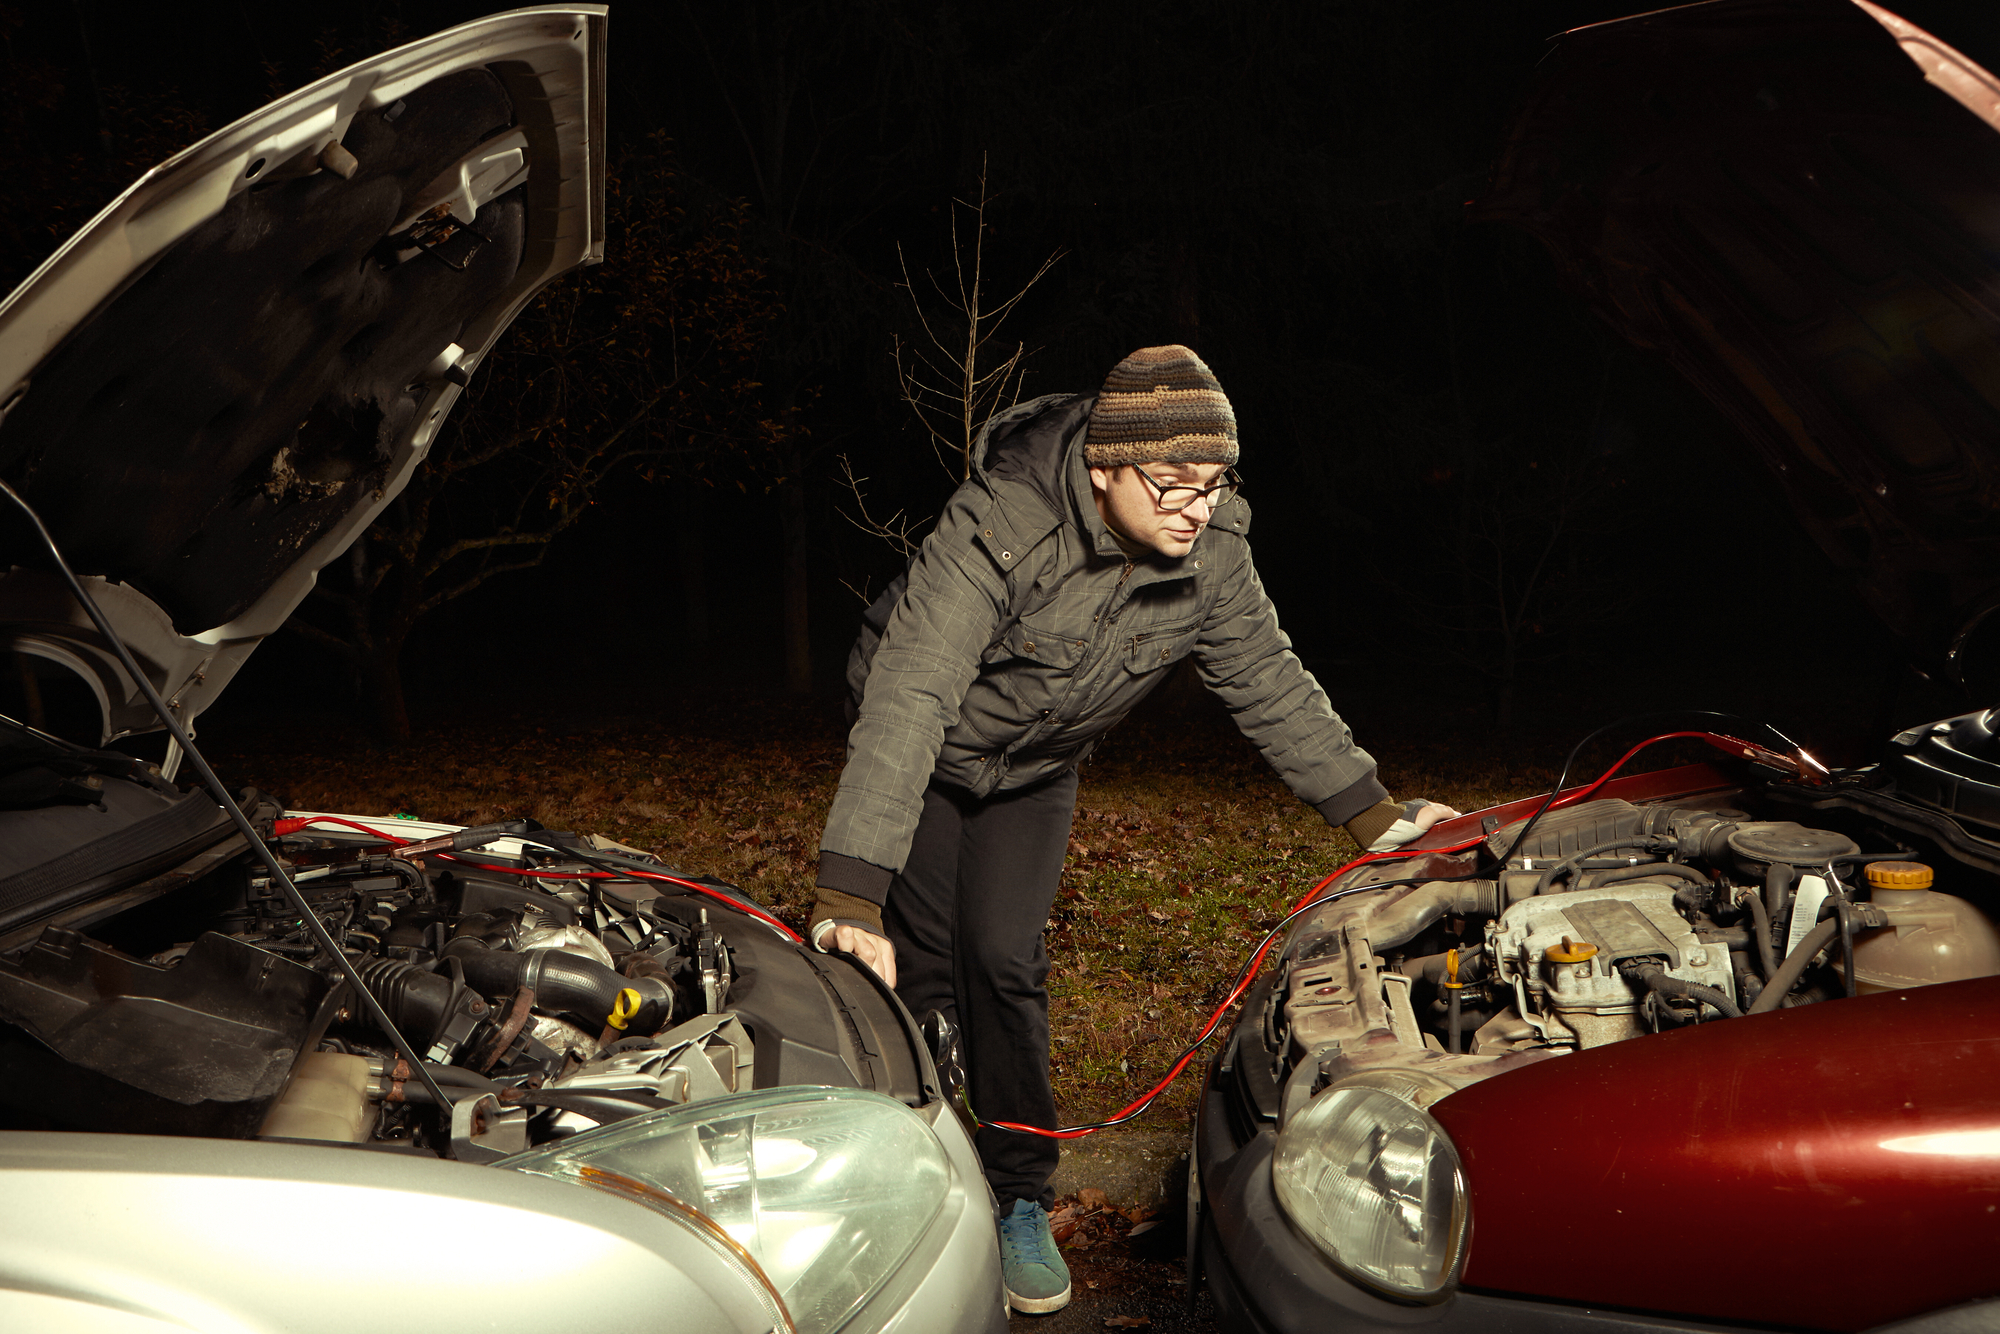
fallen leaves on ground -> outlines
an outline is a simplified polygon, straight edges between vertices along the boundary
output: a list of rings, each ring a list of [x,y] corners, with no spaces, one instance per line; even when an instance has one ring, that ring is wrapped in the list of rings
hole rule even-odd
[[[1104,739],[1083,771],[1072,840],[1048,927],[1053,1083],[1061,1122],[1092,1121],[1117,1110],[1161,1076],[1223,996],[1257,936],[1318,878],[1356,855],[1350,839],[1292,796],[1217,710],[1214,718],[1175,714],[1128,720]],[[232,786],[254,785],[301,809],[370,814],[402,813],[462,825],[527,816],[553,829],[609,833],[685,872],[709,874],[741,887],[796,928],[810,909],[820,832],[836,789],[846,741],[836,711],[816,704],[714,693],[661,701],[646,714],[561,729],[518,716],[433,728],[409,745],[385,748],[333,727],[275,730],[208,725],[208,755]],[[1538,774],[1476,772],[1409,747],[1394,770],[1388,748],[1381,780],[1394,792],[1419,792],[1468,810],[1532,792]],[[1147,1115],[1154,1125],[1187,1124],[1200,1084],[1200,1061]],[[1087,1205],[1076,1221],[1087,1244],[1097,1234]]]
[[[1110,1205],[1105,1191],[1095,1188],[1084,1188],[1076,1196],[1060,1198],[1050,1216],[1050,1227],[1056,1240],[1065,1250],[1079,1251],[1138,1236],[1157,1225],[1150,1208],[1123,1209]]]

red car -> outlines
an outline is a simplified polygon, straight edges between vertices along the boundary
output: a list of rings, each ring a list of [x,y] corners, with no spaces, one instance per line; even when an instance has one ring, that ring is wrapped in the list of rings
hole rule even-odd
[[[1296,915],[1209,1072],[1194,1139],[1189,1254],[1232,1330],[2000,1330],[2000,708],[1904,731],[1875,765],[1831,772],[1761,725],[1718,719],[1658,729],[1711,742],[1717,761],[1577,786],[1439,826],[1416,855],[1354,867]],[[2000,597],[2000,484],[1991,453],[2000,402],[2000,81],[1945,40],[1863,0],[1718,0],[1566,33],[1546,58],[1476,218],[1524,227],[1547,243],[1567,281],[1624,335],[1661,353],[1740,428],[1784,482],[1800,518],[1932,671],[1957,675]]]

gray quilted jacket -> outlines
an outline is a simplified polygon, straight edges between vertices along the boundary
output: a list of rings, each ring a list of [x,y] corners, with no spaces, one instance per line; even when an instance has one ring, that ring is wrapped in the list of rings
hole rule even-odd
[[[1095,396],[1054,395],[1021,405],[991,421],[981,439],[974,477],[960,486],[908,571],[906,589],[893,589],[872,608],[850,664],[850,683],[860,701],[839,786],[823,835],[818,884],[881,904],[911,845],[925,787],[934,778],[980,795],[1030,785],[1077,766],[1101,736],[1191,653],[1204,681],[1293,791],[1337,826],[1386,798],[1374,766],[1291,649],[1254,567],[1247,538],[1250,509],[1241,497],[1219,509],[1186,557],[1128,559],[1096,513],[1081,445]]]

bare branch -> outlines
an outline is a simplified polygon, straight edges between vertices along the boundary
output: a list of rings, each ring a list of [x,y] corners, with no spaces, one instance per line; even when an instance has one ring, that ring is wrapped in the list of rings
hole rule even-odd
[[[472,576],[457,585],[442,589],[420,602],[415,609],[413,620],[434,610],[444,603],[463,596],[499,574],[538,567],[548,552],[545,544],[532,559],[483,567]]]
[[[841,484],[853,498],[859,517],[842,511],[842,516],[862,531],[887,541],[907,559],[915,554],[921,544],[917,534],[920,526],[900,509],[884,519],[879,519],[869,513],[862,485],[868,479],[855,476],[849,457],[843,453],[837,459],[842,474]]]
[[[294,616],[285,622],[282,628],[335,653],[350,662],[359,656],[358,646]]]
[[[914,315],[924,335],[944,361],[938,364],[924,349],[910,349],[907,362],[903,342],[895,338],[892,350],[901,395],[921,424],[941,462],[957,481],[971,477],[977,433],[993,415],[1013,405],[1022,385],[1025,348],[1020,344],[996,365],[981,366],[981,357],[1006,318],[1064,255],[1054,250],[1022,285],[992,309],[985,306],[984,244],[987,206],[997,197],[988,191],[987,159],[983,156],[973,200],[953,199],[948,222],[955,290],[948,289],[935,271],[924,271],[944,310],[954,315],[949,346],[941,330],[948,321],[927,309],[908,271],[906,258],[898,245],[899,265]],[[970,242],[961,238],[959,211],[970,213]],[[932,414],[953,418],[953,430],[941,431]],[[925,380],[926,372],[942,383]]]

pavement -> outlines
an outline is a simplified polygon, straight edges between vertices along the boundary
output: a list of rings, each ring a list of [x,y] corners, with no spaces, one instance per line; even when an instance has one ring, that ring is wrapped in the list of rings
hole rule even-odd
[[[1194,1311],[1188,1310],[1177,1288],[1164,1293],[1143,1291],[1122,1284],[1114,1290],[1102,1291],[1079,1288],[1071,1303],[1061,1311],[1044,1316],[1011,1314],[1008,1327],[1011,1334],[1100,1334],[1107,1329],[1145,1330],[1150,1334],[1219,1334],[1215,1310],[1205,1288]]]
[[[1218,1334],[1216,1312],[1205,1288],[1191,1309],[1186,1301],[1183,1247],[1188,1138],[1187,1131],[1111,1130],[1066,1143],[1052,1183],[1058,1195],[1056,1218],[1066,1261],[1071,1268],[1074,1296],[1066,1309],[1049,1315],[1011,1315],[1011,1334],[1076,1334],[1120,1329],[1145,1330],[1152,1334]]]
[[[1059,1197],[1076,1195],[1087,1187],[1103,1191],[1110,1205],[1125,1211],[1159,1209],[1168,1203],[1178,1208],[1185,1198],[1185,1179],[1189,1137],[1188,1131],[1120,1130],[1108,1130],[1062,1144],[1060,1164],[1050,1181]]]

